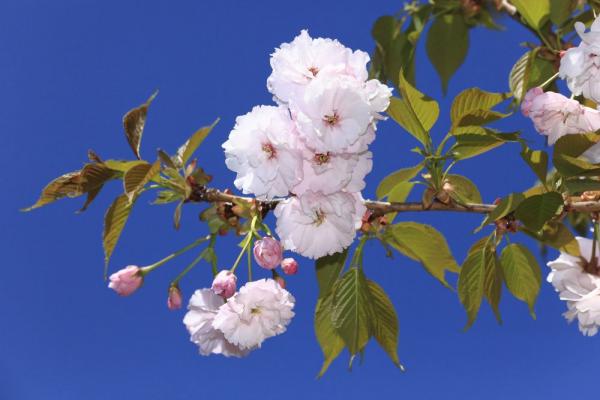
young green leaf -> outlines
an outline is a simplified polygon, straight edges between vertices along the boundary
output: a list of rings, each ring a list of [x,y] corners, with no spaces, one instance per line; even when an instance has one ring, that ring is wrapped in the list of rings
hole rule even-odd
[[[337,332],[332,322],[333,308],[333,293],[319,299],[316,306],[314,322],[315,332],[318,341],[324,356],[324,361],[318,376],[319,378],[323,376],[331,364],[341,353],[345,346],[344,341]]]
[[[489,238],[485,237],[477,242],[471,247],[465,260],[460,270],[458,281],[458,290],[459,298],[467,313],[468,319],[465,330],[471,327],[476,319],[483,299],[486,294],[485,286],[486,280],[486,272],[491,262],[494,253],[486,246]]]
[[[407,81],[401,71],[399,78],[399,87],[402,97],[410,107],[411,112],[413,113],[425,131],[429,132],[439,117],[439,105],[436,101],[422,93]]]
[[[521,231],[537,240],[541,243],[573,256],[578,257],[580,256],[579,244],[578,243],[570,229],[561,222],[551,221],[545,225],[541,231],[535,232],[525,228],[521,228]]]
[[[577,3],[575,1],[565,0],[550,0],[550,18],[553,23],[559,27],[563,25],[569,18],[574,10]]]
[[[445,278],[445,271],[458,272],[459,267],[451,253],[447,243],[444,237],[441,233],[431,226],[414,222],[402,222],[389,226],[384,237],[388,244],[406,256],[421,263],[429,273],[440,281],[445,287],[450,287]]]
[[[561,194],[556,192],[550,192],[532,196],[520,203],[515,212],[515,217],[524,223],[526,226],[534,231],[538,231],[543,228],[544,224],[546,223],[556,216],[558,212],[562,209],[564,202]]]
[[[426,45],[427,53],[430,60],[441,79],[444,93],[446,94],[449,80],[463,63],[468,51],[469,43],[469,30],[464,18],[461,14],[447,14],[436,17],[428,33]]]
[[[319,288],[319,298],[323,298],[330,292],[337,280],[338,280],[347,260],[348,249],[345,249],[343,252],[337,253],[316,259],[315,266]]]
[[[495,251],[489,247],[484,250],[487,254],[484,254],[485,267],[484,290],[484,296],[490,305],[499,324],[502,324],[502,320],[499,305],[501,300],[503,280],[503,274]]]
[[[525,302],[528,304],[532,317],[535,318],[534,306],[541,286],[541,270],[535,258],[525,246],[518,244],[510,244],[503,249],[500,259],[500,262],[508,289],[516,298]]]
[[[545,151],[541,150],[533,150],[523,143],[522,144],[522,150],[520,154],[523,159],[529,166],[544,186],[546,182],[548,163],[548,155]]]
[[[367,281],[362,270],[354,267],[349,269],[342,278],[336,285],[333,292],[333,305],[332,322],[337,332],[343,340],[350,353],[353,357],[364,349],[370,337],[370,319],[373,313],[372,311]]]
[[[516,7],[518,11],[523,17],[529,26],[537,30],[540,30],[549,17],[550,11],[550,0],[511,0],[511,3]]]
[[[379,184],[376,191],[376,196],[381,199],[389,195],[396,186],[401,183],[404,183],[415,177],[423,168],[423,164],[419,164],[415,166],[408,168],[400,169],[385,177]]]
[[[454,153],[455,158],[461,160],[471,158],[479,155],[498,147],[508,142],[513,142],[519,140],[518,134],[512,133],[502,134],[498,133],[491,129],[479,126],[458,127],[452,132],[456,141],[450,152]]]
[[[488,111],[509,97],[503,93],[497,93],[487,92],[477,88],[471,88],[465,90],[455,97],[451,109],[451,119],[453,126],[466,125],[460,123],[463,119],[471,114],[481,111]]]
[[[144,104],[127,112],[123,118],[123,122],[126,138],[137,159],[141,159],[140,152],[140,145],[147,117],[148,108],[158,93],[159,92],[154,92]]]
[[[446,176],[446,181],[451,185],[450,196],[461,204],[473,203],[478,204],[482,203],[482,197],[476,185],[469,179],[460,175],[450,174]]]
[[[398,318],[394,306],[382,288],[373,281],[367,280],[368,289],[370,294],[372,309],[371,323],[372,327],[372,334],[379,344],[392,360],[395,365],[402,370],[405,368],[400,364],[397,351],[399,331],[398,322]]]
[[[181,202],[179,202],[175,209],[173,219],[174,228],[179,231],[182,212],[182,207],[184,203],[182,200]]]

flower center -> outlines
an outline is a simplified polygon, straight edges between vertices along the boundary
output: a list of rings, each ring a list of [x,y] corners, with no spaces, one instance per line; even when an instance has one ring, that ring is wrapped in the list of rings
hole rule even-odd
[[[313,66],[313,67],[308,68],[308,72],[309,70],[315,78],[316,77],[319,71],[319,69],[318,68]]]
[[[272,159],[272,158],[276,157],[276,151],[272,144],[268,143],[266,143],[262,145],[262,149],[267,155],[268,159]]]
[[[261,313],[261,312],[260,308],[256,307],[254,308],[252,308],[250,312],[253,315],[260,315]]]
[[[325,220],[325,213],[321,210],[319,209],[315,211],[313,222],[316,226],[320,226]]]
[[[328,163],[330,159],[330,155],[328,151],[327,153],[317,153],[315,154],[313,159],[316,164],[318,165],[322,165]]]
[[[329,126],[332,127],[338,124],[340,117],[337,113],[338,112],[334,110],[332,115],[326,115],[323,117],[323,121]]]

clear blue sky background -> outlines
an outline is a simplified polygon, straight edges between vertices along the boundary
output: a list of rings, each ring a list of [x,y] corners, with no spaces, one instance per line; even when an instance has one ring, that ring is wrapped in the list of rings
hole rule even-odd
[[[192,255],[157,271],[137,295],[123,300],[107,289],[102,277],[101,223],[104,210],[120,189],[117,183],[101,194],[88,212],[75,216],[81,201],[64,201],[26,215],[17,210],[32,203],[47,180],[81,166],[89,147],[108,159],[131,157],[121,126],[122,113],[143,101],[157,87],[161,92],[151,109],[141,153],[151,159],[157,146],[173,151],[196,129],[222,116],[222,121],[199,152],[202,166],[214,175],[216,187],[232,187],[233,174],[225,169],[221,147],[237,115],[247,112],[254,105],[272,103],[265,86],[272,49],[307,27],[314,36],[334,37],[353,48],[372,51],[371,26],[378,16],[397,12],[401,1],[129,1],[56,1],[4,0],[0,6],[0,129],[2,204],[0,303],[0,400],[62,399],[173,399],[229,398],[346,399],[394,397],[416,399],[559,399],[573,393],[584,398],[597,394],[599,338],[584,338],[560,316],[566,307],[545,282],[537,307],[538,321],[530,319],[525,305],[507,296],[501,301],[505,324],[498,327],[487,305],[473,329],[463,334],[465,316],[456,295],[432,279],[417,264],[399,256],[389,261],[375,244],[366,250],[366,273],[388,291],[399,313],[401,328],[399,354],[409,372],[401,374],[373,342],[367,349],[364,363],[348,373],[346,353],[335,362],[324,379],[314,380],[321,363],[321,353],[313,334],[312,315],[316,297],[316,283],[312,263],[302,260],[299,274],[287,282],[297,301],[297,315],[285,335],[267,341],[262,349],[241,360],[199,356],[182,323],[183,312],[169,312],[164,304],[167,284],[187,263]],[[471,31],[472,49],[463,68],[450,83],[449,97],[442,98],[439,81],[420,47],[418,57],[418,86],[441,101],[443,113],[433,135],[440,138],[447,128],[450,99],[463,88],[474,86],[497,91],[507,91],[507,75],[514,61],[525,51],[518,44],[533,37],[506,20],[506,32]],[[128,264],[149,264],[206,232],[197,220],[199,205],[184,208],[183,228],[177,233],[171,227],[172,206],[151,207],[149,196],[134,211],[113,258],[112,270]],[[534,178],[518,157],[518,146],[507,147],[463,164],[456,170],[470,176],[480,187],[485,201],[529,186]],[[391,121],[380,124],[366,197],[372,196],[379,180],[393,170],[415,164],[414,140]],[[468,248],[477,238],[470,232],[481,221],[476,215],[402,215],[402,219],[430,222],[446,233],[457,260],[462,261]],[[186,296],[211,282],[208,265],[200,266],[181,284]],[[516,115],[505,125],[507,129],[521,129],[536,147],[544,144],[526,120]],[[234,262],[234,238],[225,238],[218,247],[222,267]]]

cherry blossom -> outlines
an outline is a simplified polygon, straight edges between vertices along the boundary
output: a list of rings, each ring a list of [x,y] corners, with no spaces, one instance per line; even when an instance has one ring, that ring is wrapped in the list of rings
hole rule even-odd
[[[597,258],[591,261],[592,251],[592,240],[581,237],[577,237],[582,258],[570,255],[562,252],[556,260],[549,262],[548,266],[552,269],[547,279],[559,293],[560,299],[567,302],[568,311],[563,314],[569,322],[578,320],[579,328],[582,333],[587,336],[593,336],[597,334],[600,323],[600,276],[585,272],[583,263],[598,262]],[[596,254],[600,254],[600,249],[597,245]]]
[[[290,43],[284,43],[272,54],[270,62],[273,71],[267,80],[267,87],[279,102],[286,103],[294,98],[301,97],[307,85],[324,71],[348,76],[362,82],[367,79],[368,73],[366,66],[369,60],[369,55],[361,51],[354,52],[340,43],[336,40],[321,38],[312,39],[306,30],[302,30],[300,34]]]
[[[264,279],[247,283],[220,308],[211,325],[222,332],[226,340],[242,349],[252,349],[260,346],[265,339],[283,333],[294,315],[293,309],[295,301],[293,296],[273,279]]]
[[[584,24],[580,22],[575,23],[575,28],[582,40],[579,46],[568,49],[564,54],[561,59],[559,74],[561,78],[566,79],[569,89],[576,95],[584,94],[582,96],[600,104],[600,19],[596,19],[592,25],[590,31],[586,33]]]
[[[291,120],[288,111],[285,107],[263,106],[255,106],[251,112],[236,119],[236,124],[228,139],[222,146],[225,150],[226,164],[229,169],[237,173],[234,185],[246,194],[254,194],[257,198],[268,199],[279,196],[286,196],[291,188],[301,181],[302,158],[299,150],[294,147],[295,140],[294,125]]]
[[[242,357],[247,355],[251,349],[250,348],[242,349],[226,340],[223,332],[214,328],[213,325],[214,320],[220,308],[225,304],[223,298],[216,294],[210,289],[202,289],[196,291],[191,298],[188,307],[188,311],[184,317],[183,321],[191,336],[190,340],[198,346],[200,355],[221,354],[227,357]]]
[[[360,228],[362,215],[366,212],[360,194],[340,192],[328,195],[317,192],[308,191],[301,196],[289,198],[279,203],[274,212],[277,219],[276,230],[283,244],[284,248],[298,253],[306,257],[315,259],[341,251],[352,243],[356,234],[356,229]]]
[[[578,102],[555,92],[541,92],[538,88],[534,88],[527,93],[522,108],[524,114],[531,118],[537,131],[541,134],[548,136],[548,143],[553,144],[561,137],[568,134],[574,134],[592,132],[600,128],[600,111],[587,107],[583,106]]]

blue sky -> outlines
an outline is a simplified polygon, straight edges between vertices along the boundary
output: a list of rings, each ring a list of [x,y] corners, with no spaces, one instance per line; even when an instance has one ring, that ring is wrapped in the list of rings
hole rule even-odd
[[[26,215],[17,210],[32,203],[45,183],[57,175],[80,167],[89,147],[107,159],[131,157],[121,129],[121,115],[159,89],[160,93],[151,109],[141,151],[150,159],[158,147],[173,151],[197,128],[210,123],[219,116],[223,119],[198,153],[201,165],[213,175],[215,187],[232,187],[233,174],[225,169],[221,146],[238,115],[249,111],[253,105],[272,103],[265,86],[272,49],[307,27],[314,36],[334,37],[353,48],[372,51],[371,26],[378,16],[394,13],[402,6],[400,1],[293,2],[271,1],[56,1],[4,0],[0,6],[0,127],[2,210],[0,291],[4,299],[0,306],[0,399],[103,399],[282,398],[293,399],[402,397],[414,399],[559,399],[575,392],[583,398],[594,394],[600,348],[598,338],[584,338],[560,316],[565,307],[548,284],[544,284],[537,307],[537,322],[530,319],[525,305],[505,295],[501,304],[505,324],[498,327],[487,305],[472,330],[462,333],[466,317],[455,295],[428,276],[419,265],[405,258],[386,259],[378,246],[367,247],[365,272],[390,294],[400,318],[400,357],[409,372],[400,373],[373,342],[367,349],[364,363],[347,372],[347,354],[342,354],[322,380],[314,379],[321,365],[321,353],[313,334],[312,317],[317,288],[312,263],[302,259],[299,274],[288,280],[288,287],[297,298],[297,314],[286,334],[265,342],[263,349],[242,360],[198,356],[181,321],[184,312],[169,312],[165,305],[166,285],[195,254],[159,269],[136,295],[123,300],[107,289],[102,277],[101,223],[104,210],[121,188],[114,183],[84,215],[74,215],[81,201],[64,201]],[[490,91],[507,91],[507,72],[524,51],[518,44],[533,39],[526,31],[505,20],[506,32],[472,31],[469,58],[449,86],[449,96],[443,99],[438,79],[420,46],[418,56],[418,87],[441,102],[443,112],[433,136],[442,138],[448,125],[448,110],[452,97],[466,87],[478,86]],[[112,259],[112,270],[128,264],[149,264],[206,232],[197,220],[199,205],[186,206],[180,232],[171,229],[172,206],[150,207],[150,196],[135,209]],[[534,178],[519,158],[517,144],[464,163],[456,169],[477,183],[486,201],[529,186]],[[372,197],[379,179],[397,168],[415,165],[414,139],[389,120],[381,124],[373,146],[374,165],[364,197]],[[481,217],[466,215],[403,215],[402,219],[431,223],[446,234],[457,259],[462,261],[469,246],[478,238],[471,233]],[[186,296],[210,282],[209,266],[201,265],[181,284]],[[520,129],[533,146],[544,146],[526,119],[516,115],[503,125],[509,130]],[[236,255],[235,238],[222,239],[218,247],[221,267],[232,263]]]

